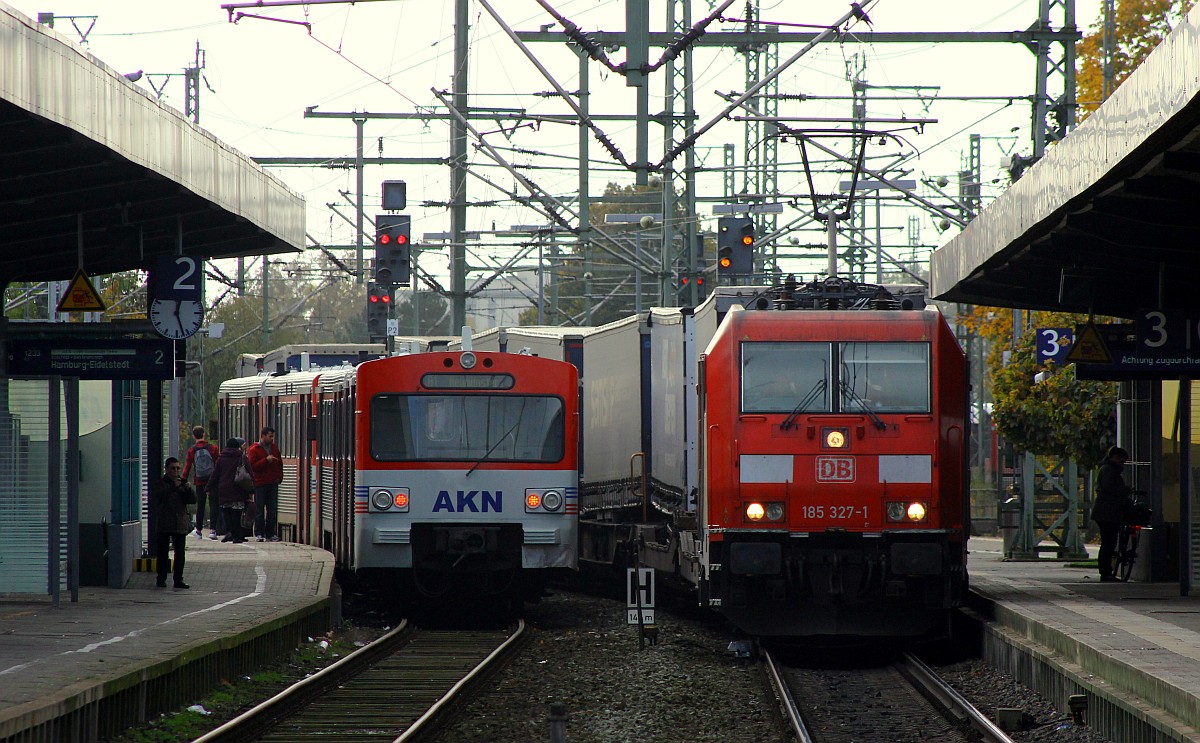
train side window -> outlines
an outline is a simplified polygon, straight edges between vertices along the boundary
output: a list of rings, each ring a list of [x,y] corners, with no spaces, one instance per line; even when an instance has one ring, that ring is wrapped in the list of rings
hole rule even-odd
[[[931,406],[930,348],[928,343],[886,342],[843,343],[840,348],[840,403],[843,411],[850,412],[863,407],[876,412],[899,413],[929,413]]]
[[[830,375],[831,346],[827,343],[799,342],[747,342],[741,344],[741,411],[762,413],[775,412],[789,413],[801,408],[801,412],[828,412],[832,410]]]

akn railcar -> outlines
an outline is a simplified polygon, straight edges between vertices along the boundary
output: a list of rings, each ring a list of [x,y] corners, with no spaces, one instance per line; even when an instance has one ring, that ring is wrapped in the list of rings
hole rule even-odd
[[[465,596],[537,599],[552,574],[577,568],[578,470],[578,374],[571,364],[527,355],[467,351],[394,356],[327,371],[315,370],[229,380],[221,386],[221,433],[255,439],[262,425],[276,427],[285,464],[279,509],[280,532],[287,538],[332,550],[339,568],[420,600]]]

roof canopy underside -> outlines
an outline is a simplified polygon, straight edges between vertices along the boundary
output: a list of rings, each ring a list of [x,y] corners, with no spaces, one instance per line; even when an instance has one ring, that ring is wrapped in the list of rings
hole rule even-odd
[[[302,249],[304,237],[304,199],[240,153],[145,94],[116,71],[0,1],[0,282],[67,279],[80,264],[91,275],[149,267],[156,256],[175,254],[181,237],[183,254],[206,258],[229,257]]]
[[[931,291],[938,299],[991,306],[1085,312],[1132,318],[1140,308],[1185,307],[1200,305],[1200,140],[1200,12],[1193,11],[1101,107],[1057,145],[931,259]]]

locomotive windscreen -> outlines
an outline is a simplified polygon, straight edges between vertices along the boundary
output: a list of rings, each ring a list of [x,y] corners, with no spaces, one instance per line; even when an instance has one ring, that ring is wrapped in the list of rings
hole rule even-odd
[[[853,411],[860,404],[870,410],[877,412],[910,413],[930,413],[930,349],[928,343],[880,342],[856,342],[840,344],[841,407],[843,411]]]
[[[800,407],[803,412],[831,412],[830,362],[831,348],[829,343],[782,342],[755,342],[742,344],[742,411],[747,412],[790,412]]]
[[[558,397],[536,396],[461,394],[433,395],[379,394],[371,399],[370,452],[377,461],[449,461],[556,462],[564,457],[564,433],[563,401]]]
[[[748,413],[852,413],[860,411],[895,413],[929,413],[931,409],[931,380],[930,347],[928,343],[890,342],[851,342],[834,344],[813,342],[743,342],[741,347],[742,387],[741,411]]]

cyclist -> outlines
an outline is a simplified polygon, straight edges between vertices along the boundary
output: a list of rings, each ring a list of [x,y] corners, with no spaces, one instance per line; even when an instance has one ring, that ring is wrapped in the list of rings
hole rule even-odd
[[[1128,452],[1121,447],[1113,446],[1108,450],[1107,455],[1099,471],[1098,494],[1090,516],[1098,524],[1101,542],[1098,557],[1098,566],[1101,582],[1113,582],[1118,581],[1113,572],[1113,559],[1117,546],[1120,526],[1132,493],[1131,488],[1126,484],[1122,474],[1125,464],[1129,458]]]

